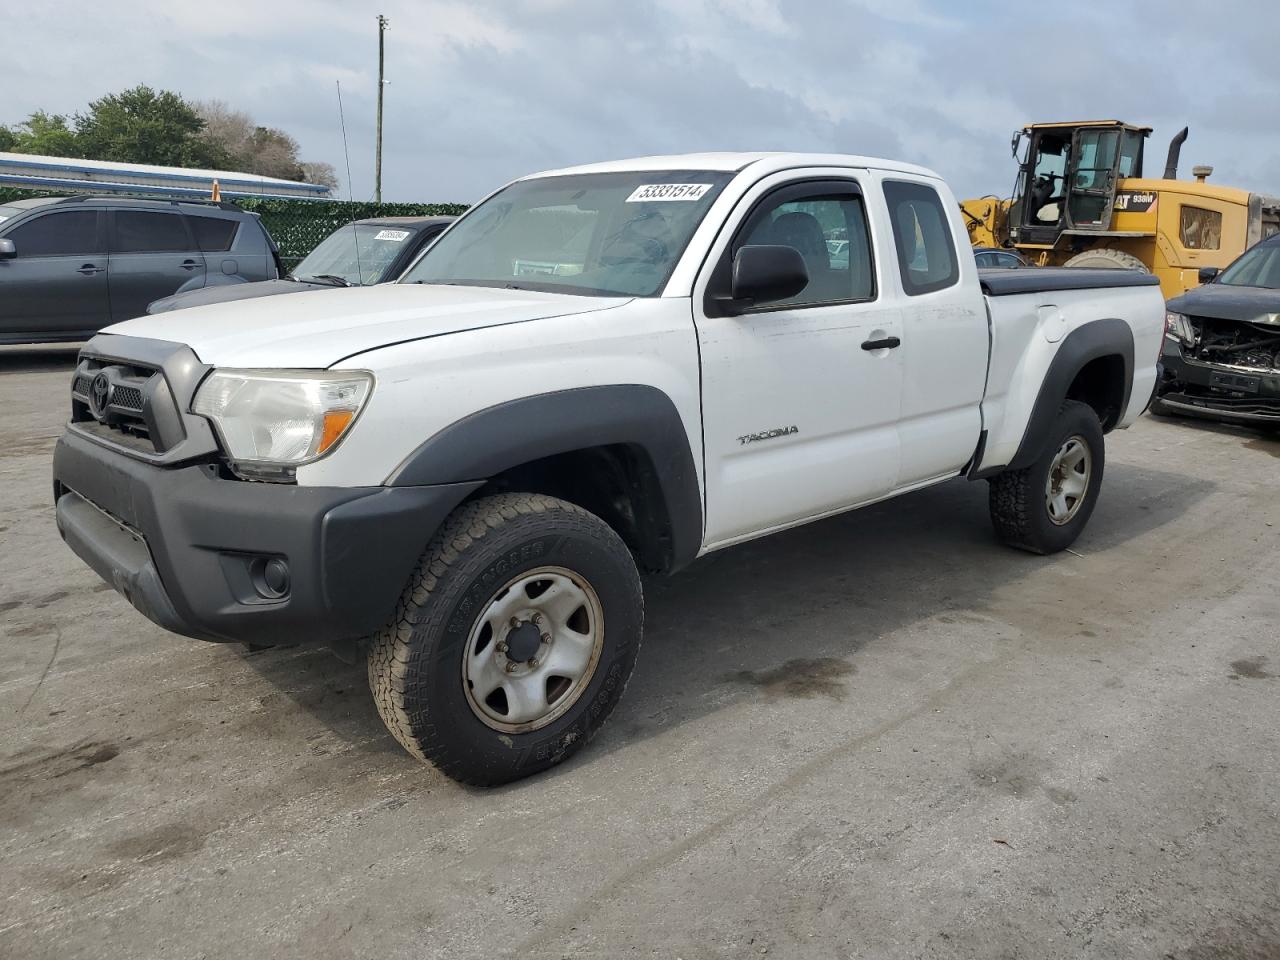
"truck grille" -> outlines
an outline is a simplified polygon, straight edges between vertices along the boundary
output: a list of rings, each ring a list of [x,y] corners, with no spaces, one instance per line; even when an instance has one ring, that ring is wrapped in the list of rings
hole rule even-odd
[[[177,409],[161,410],[157,405],[168,404],[171,409],[173,402],[162,372],[150,367],[87,356],[80,362],[72,381],[72,421],[82,431],[100,440],[134,452],[159,455],[181,440],[181,435],[165,436],[159,424],[179,420]]]

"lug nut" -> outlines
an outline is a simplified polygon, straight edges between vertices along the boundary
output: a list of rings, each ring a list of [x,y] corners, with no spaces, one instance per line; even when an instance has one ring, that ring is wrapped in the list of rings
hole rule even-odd
[[[539,661],[535,658],[531,658],[527,663],[530,668],[537,668]]]
[[[496,648],[498,652],[505,654],[508,650],[508,645],[506,641],[500,641]]]
[[[505,669],[506,673],[514,673],[517,667],[517,663],[513,661],[506,664]]]
[[[512,616],[509,621],[509,626],[514,629],[520,626],[520,621],[517,616]]]
[[[541,626],[544,622],[544,616],[540,613],[535,613],[532,619],[534,624]]]
[[[543,633],[541,636],[541,642],[548,645],[551,644],[553,639],[552,634],[548,633]]]

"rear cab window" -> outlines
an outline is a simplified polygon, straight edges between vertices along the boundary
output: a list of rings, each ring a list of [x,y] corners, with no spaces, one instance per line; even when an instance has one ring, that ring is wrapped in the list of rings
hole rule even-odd
[[[894,180],[885,180],[883,189],[890,216],[904,292],[909,296],[918,296],[947,288],[959,282],[959,265],[951,229],[943,203],[936,190],[923,183]]]

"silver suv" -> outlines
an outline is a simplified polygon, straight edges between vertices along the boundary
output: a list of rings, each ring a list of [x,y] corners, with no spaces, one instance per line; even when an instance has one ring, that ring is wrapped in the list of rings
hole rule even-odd
[[[112,323],[146,314],[148,304],[159,298],[229,280],[249,282],[276,278],[281,272],[276,247],[256,216],[228,203],[90,197],[25,199],[0,206],[0,343],[33,343],[83,340]]]

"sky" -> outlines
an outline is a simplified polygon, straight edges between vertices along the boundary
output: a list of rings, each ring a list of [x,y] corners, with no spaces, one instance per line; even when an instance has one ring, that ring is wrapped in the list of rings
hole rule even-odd
[[[1147,152],[1147,174],[1159,176],[1170,136],[1190,125],[1180,173],[1201,162],[1215,166],[1212,182],[1280,194],[1280,71],[1275,71],[1276,0],[1129,0],[1082,0],[1058,4],[981,0],[389,0],[377,3],[319,0],[112,0],[108,4],[44,0],[5,20],[0,36],[0,123],[17,123],[34,109],[73,114],[93,98],[143,83],[198,99],[218,99],[296,137],[304,159],[331,162],[349,193],[336,90],[341,83],[354,199],[373,197],[378,13],[388,16],[383,196],[384,200],[470,203],[510,179],[537,170],[629,156],[714,150],[787,150],[856,153],[921,163],[947,177],[958,196],[1008,195],[1015,178],[1009,136],[1027,121],[1114,118],[1155,127]]]

